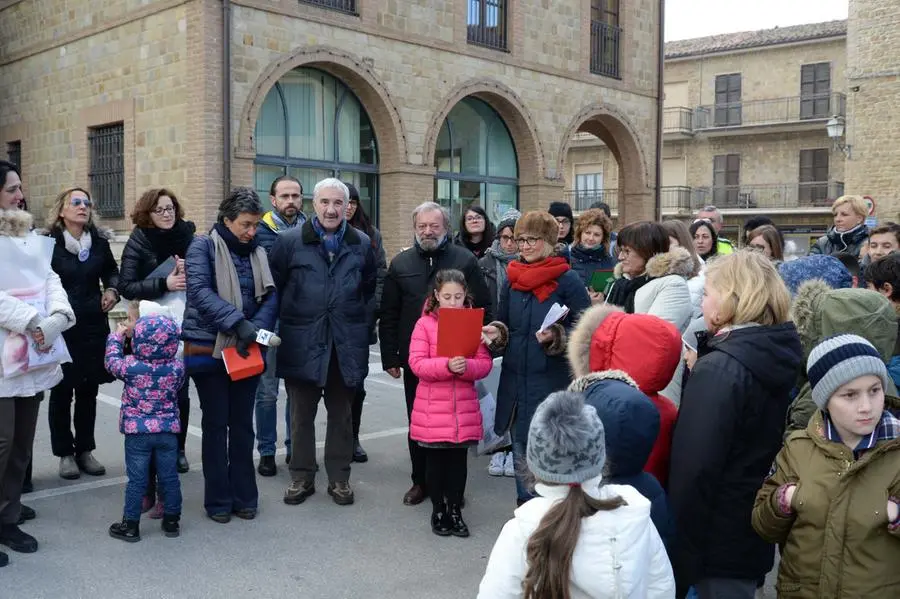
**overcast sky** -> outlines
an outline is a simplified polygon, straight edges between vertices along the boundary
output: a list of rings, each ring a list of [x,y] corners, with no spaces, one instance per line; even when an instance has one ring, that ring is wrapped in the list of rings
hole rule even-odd
[[[847,18],[848,0],[666,0],[665,8],[666,16],[665,41],[685,39],[725,33],[818,22]]]

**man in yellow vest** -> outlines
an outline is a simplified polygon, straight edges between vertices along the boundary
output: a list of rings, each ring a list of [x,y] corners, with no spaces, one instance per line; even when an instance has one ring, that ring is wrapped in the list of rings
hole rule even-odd
[[[696,218],[709,220],[715,229],[718,236],[717,251],[718,255],[725,255],[733,253],[735,250],[734,244],[729,240],[719,235],[724,223],[722,215],[716,206],[712,205],[707,205],[697,213]]]

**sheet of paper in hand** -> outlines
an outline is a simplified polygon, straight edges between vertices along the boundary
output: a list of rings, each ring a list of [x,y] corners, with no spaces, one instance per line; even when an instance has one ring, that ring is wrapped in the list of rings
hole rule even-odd
[[[566,317],[569,311],[567,306],[554,303],[549,310],[543,321],[541,327],[537,332],[546,332],[552,325]]]
[[[482,330],[484,315],[484,308],[441,308],[438,312],[438,341],[437,348],[438,356],[445,357],[474,357],[482,340]]]

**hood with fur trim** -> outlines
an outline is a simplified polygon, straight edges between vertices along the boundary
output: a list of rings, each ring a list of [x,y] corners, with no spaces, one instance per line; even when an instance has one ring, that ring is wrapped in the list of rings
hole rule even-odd
[[[33,218],[31,214],[22,210],[0,210],[0,236],[9,237],[23,237],[29,233],[32,229],[33,223]]]
[[[875,346],[886,362],[892,357],[897,337],[897,315],[889,300],[876,292],[864,289],[832,289],[823,280],[814,279],[801,285],[792,306],[792,318],[798,330],[806,358],[815,346],[826,338],[837,334],[850,333],[862,336]]]
[[[683,248],[678,247],[673,249],[668,252],[654,255],[647,261],[645,269],[646,274],[652,279],[659,278],[670,275],[677,275],[687,279],[692,278],[695,268],[695,264],[689,252]],[[621,262],[614,267],[614,274],[615,278],[622,278],[624,275]]]
[[[613,370],[623,371],[646,394],[657,394],[668,385],[680,361],[682,341],[679,331],[670,323],[650,314],[627,314],[620,308],[606,304],[593,307],[584,312],[569,334],[567,349],[570,366],[576,378],[595,372]]]

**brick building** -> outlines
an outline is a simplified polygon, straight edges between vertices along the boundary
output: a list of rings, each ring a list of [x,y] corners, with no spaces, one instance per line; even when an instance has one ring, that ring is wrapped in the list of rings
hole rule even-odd
[[[365,204],[383,230],[389,254],[410,241],[410,210],[421,201],[434,198],[459,213],[461,205],[478,200],[496,219],[507,207],[535,208],[563,196],[566,152],[576,131],[592,132],[614,148],[620,174],[621,217],[632,220],[654,216],[659,47],[658,0],[560,0],[551,7],[537,0],[0,0],[0,141],[20,164],[31,207],[45,207],[65,186],[89,186],[105,221],[121,231],[131,229],[127,216],[139,193],[150,186],[170,186],[185,204],[189,217],[204,227],[214,220],[216,207],[229,185],[254,185],[267,201],[270,180],[286,171],[301,178],[308,197],[316,179],[334,174],[358,184]]]
[[[900,207],[900,151],[891,141],[900,133],[895,112],[900,100],[900,11],[892,0],[851,0],[849,20],[722,35],[667,43],[664,70],[664,110],[661,202],[664,217],[688,217],[705,204],[714,204],[724,210],[729,237],[738,239],[737,230],[748,215],[761,213],[771,216],[800,248],[831,225],[830,203],[845,192],[873,197],[880,220],[897,220]],[[567,163],[567,196],[582,207],[599,198],[617,197],[618,168],[605,146],[590,135],[575,135]],[[829,138],[826,127],[834,115],[844,120],[847,129],[838,144]]]

